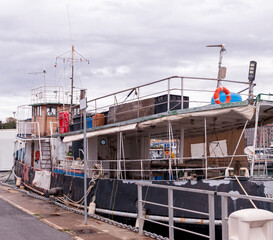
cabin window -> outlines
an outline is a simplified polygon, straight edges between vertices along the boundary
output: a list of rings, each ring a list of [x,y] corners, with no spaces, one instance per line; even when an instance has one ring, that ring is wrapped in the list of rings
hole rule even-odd
[[[32,114],[34,117],[38,116],[42,116],[42,106],[37,106],[39,107],[32,107]]]
[[[43,107],[40,106],[36,107],[35,114],[36,112],[36,116],[42,116],[42,108]]]
[[[150,141],[150,158],[153,159],[158,159],[175,158],[177,157],[179,142],[179,140],[178,139],[174,139],[174,140],[170,142],[169,140],[164,139],[160,139],[154,138],[156,139],[151,138]]]
[[[194,158],[203,158],[205,155],[205,143],[197,143],[195,144],[191,144],[191,157]]]
[[[56,116],[57,111],[56,107],[47,107],[47,116]]]

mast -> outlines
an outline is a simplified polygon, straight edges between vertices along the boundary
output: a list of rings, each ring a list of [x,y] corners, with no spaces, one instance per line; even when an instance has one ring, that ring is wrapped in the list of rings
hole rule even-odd
[[[222,66],[222,60],[224,52],[226,51],[225,46],[224,44],[221,44],[217,45],[208,45],[205,47],[220,47],[219,58],[218,67],[217,84],[217,88],[220,87],[220,81],[226,77],[226,67],[222,67],[221,64]]]
[[[74,45],[72,45],[72,50],[65,53],[57,57],[56,56],[56,60],[58,59],[62,59],[64,63],[66,61],[71,62],[72,71],[71,72],[71,99],[70,105],[71,109],[73,105],[74,87],[74,70],[75,62],[77,61],[81,62],[86,61],[89,65],[90,61],[88,60],[80,54],[75,50]],[[70,57],[66,57],[64,56],[71,52],[71,56]],[[79,58],[75,58],[76,54],[80,57]]]
[[[71,83],[71,108],[73,105],[73,95],[74,81],[74,45],[72,45],[72,68]]]

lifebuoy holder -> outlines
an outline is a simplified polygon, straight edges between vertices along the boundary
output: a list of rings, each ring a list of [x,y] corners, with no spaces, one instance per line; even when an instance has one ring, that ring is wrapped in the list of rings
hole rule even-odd
[[[40,152],[37,150],[35,153],[35,159],[37,162],[40,158]]]
[[[231,100],[231,96],[230,92],[227,88],[223,87],[219,87],[215,90],[213,98],[216,104],[222,104],[222,102],[220,100],[220,92],[223,91],[225,93],[226,97],[226,101],[223,103],[229,103]]]

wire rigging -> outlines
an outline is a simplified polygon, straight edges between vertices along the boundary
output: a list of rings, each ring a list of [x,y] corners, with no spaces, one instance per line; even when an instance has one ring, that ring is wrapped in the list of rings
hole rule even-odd
[[[67,7],[68,21],[69,28],[70,38],[71,45],[73,45],[72,34],[71,26],[70,17],[69,5],[67,1]]]

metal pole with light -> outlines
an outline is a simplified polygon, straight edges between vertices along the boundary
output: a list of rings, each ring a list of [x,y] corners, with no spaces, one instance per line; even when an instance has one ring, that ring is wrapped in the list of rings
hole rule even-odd
[[[255,61],[250,61],[249,70],[248,78],[249,82],[249,100],[252,100],[253,98],[253,89],[254,85],[253,83],[255,79],[256,72],[257,62]]]
[[[87,103],[87,99],[85,96],[85,90],[81,90],[81,91],[80,110],[83,111],[83,120],[84,140],[84,146],[83,144],[84,152],[84,222],[86,226],[87,224],[87,158],[87,150],[86,131],[86,113]]]
[[[224,44],[220,44],[218,45],[208,45],[205,47],[220,47],[219,59],[218,66],[218,71],[217,80],[218,78],[217,85],[217,89],[220,85],[220,81],[226,77],[226,67],[222,67],[221,64],[222,64],[222,60],[224,52],[226,52],[225,46]]]

